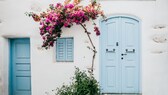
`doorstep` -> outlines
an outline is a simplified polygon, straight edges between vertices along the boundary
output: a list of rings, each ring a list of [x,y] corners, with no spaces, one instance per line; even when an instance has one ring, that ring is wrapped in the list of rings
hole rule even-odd
[[[143,95],[140,93],[135,93],[137,94],[133,93],[129,93],[127,94],[121,93],[115,94],[117,93],[113,94],[101,94],[104,95]]]

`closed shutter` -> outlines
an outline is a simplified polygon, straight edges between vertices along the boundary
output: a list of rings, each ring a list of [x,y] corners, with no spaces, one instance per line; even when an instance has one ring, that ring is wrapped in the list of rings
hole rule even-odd
[[[62,39],[57,39],[57,42],[56,49],[57,47],[56,52],[56,56],[57,58],[56,57],[57,61],[64,61],[65,59],[65,45],[66,47],[65,43],[65,39],[61,38]]]
[[[57,38],[56,52],[56,61],[61,62],[66,61],[70,62],[68,61],[73,61],[73,38],[59,38],[58,40]]]
[[[66,39],[66,61],[73,61],[73,38],[68,38],[70,39]]]

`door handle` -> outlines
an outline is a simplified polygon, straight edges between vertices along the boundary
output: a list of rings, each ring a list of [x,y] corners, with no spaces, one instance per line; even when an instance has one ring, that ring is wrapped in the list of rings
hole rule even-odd
[[[126,49],[124,50],[128,53],[134,53],[135,51],[135,49],[130,50]]]
[[[121,56],[128,55],[126,54],[121,54]]]
[[[106,49],[106,52],[115,52],[115,49],[108,51],[110,50]]]

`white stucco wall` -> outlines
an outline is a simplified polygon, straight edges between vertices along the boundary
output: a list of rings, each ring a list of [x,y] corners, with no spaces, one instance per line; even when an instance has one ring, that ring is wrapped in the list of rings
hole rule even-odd
[[[39,24],[34,22],[31,18],[25,16],[25,11],[38,11],[46,9],[50,3],[59,1],[60,2],[64,0],[56,0],[58,1],[50,0],[4,0],[0,0],[0,21],[1,19],[0,26],[0,95],[8,95],[8,66],[9,62],[8,59],[9,53],[8,42],[7,38],[30,37],[31,41],[31,62],[32,84],[32,95],[45,95],[45,91],[50,91],[61,85],[63,82],[68,83],[69,79],[72,75],[74,70],[74,65],[83,69],[90,67],[92,52],[85,47],[89,46],[87,37],[84,33],[83,29],[79,26],[74,26],[70,29],[66,29],[62,30],[65,31],[62,36],[65,37],[74,36],[74,62],[70,63],[63,63],[59,62],[59,63],[55,61],[55,47],[48,50],[41,50],[37,48],[41,46],[42,41],[39,32],[38,28]],[[166,28],[159,30],[153,29],[153,26],[158,25],[165,25],[168,27],[168,0],[144,1],[104,1],[100,1],[100,2],[104,11],[106,15],[123,14],[135,15],[141,19],[141,54],[142,58],[141,59],[142,87],[142,91],[143,95],[168,95],[168,73],[167,75],[168,69],[168,42],[164,43],[155,43],[152,39],[153,35],[158,34],[163,34],[168,35],[168,28]],[[96,78],[99,79],[99,51],[96,57],[95,74]],[[96,46],[98,51],[99,49],[99,38],[92,33],[92,37]],[[160,54],[153,53],[157,50],[162,50],[165,52]],[[91,24],[87,22],[89,31],[93,31]],[[99,23],[98,19],[96,23]]]

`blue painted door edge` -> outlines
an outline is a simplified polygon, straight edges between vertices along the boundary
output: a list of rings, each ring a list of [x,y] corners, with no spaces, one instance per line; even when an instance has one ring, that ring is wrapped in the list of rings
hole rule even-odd
[[[11,45],[12,47],[12,41],[13,43],[12,39],[10,39],[8,40],[9,46],[9,74],[8,72],[9,80],[9,85],[8,83],[9,88],[8,86],[9,91],[9,95],[12,95],[13,90],[11,89],[13,89],[12,86],[13,88],[12,83],[12,75],[11,77],[12,69],[12,65],[11,67],[12,61],[12,54],[13,56]]]

